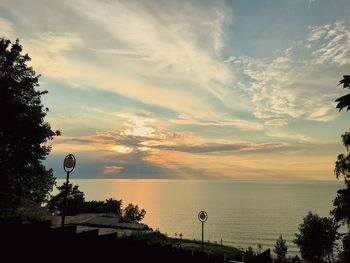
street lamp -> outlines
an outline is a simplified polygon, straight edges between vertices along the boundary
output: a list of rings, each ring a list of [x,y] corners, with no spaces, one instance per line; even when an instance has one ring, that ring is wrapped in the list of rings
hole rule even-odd
[[[207,221],[208,217],[208,214],[204,211],[200,211],[198,215],[198,218],[199,220],[202,224],[202,240],[201,247],[203,253],[204,248],[203,250],[204,246],[204,222]]]
[[[62,219],[61,223],[61,227],[63,228],[65,223],[65,218],[67,206],[68,189],[69,179],[69,174],[74,170],[76,162],[76,160],[73,154],[68,154],[65,158],[63,164],[64,171],[67,173],[66,182],[66,186],[63,207]]]

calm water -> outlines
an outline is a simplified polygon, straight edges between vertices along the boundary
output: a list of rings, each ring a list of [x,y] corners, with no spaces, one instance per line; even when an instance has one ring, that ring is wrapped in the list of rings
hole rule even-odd
[[[263,249],[273,248],[276,240],[281,233],[286,240],[291,253],[295,253],[297,249],[292,242],[303,217],[309,210],[322,216],[328,216],[337,190],[342,187],[342,182],[253,182],[231,181],[199,181],[177,180],[72,180],[73,184],[78,184],[85,193],[87,200],[101,200],[111,197],[123,200],[124,205],[130,202],[139,205],[147,211],[144,222],[154,229],[158,228],[161,232],[166,233],[170,236],[174,236],[175,232],[183,234],[184,238],[194,239],[200,239],[201,227],[196,214],[201,210],[207,211],[209,217],[205,225],[205,240],[220,242],[221,238],[224,244],[247,248],[250,244],[255,250],[260,243]]]

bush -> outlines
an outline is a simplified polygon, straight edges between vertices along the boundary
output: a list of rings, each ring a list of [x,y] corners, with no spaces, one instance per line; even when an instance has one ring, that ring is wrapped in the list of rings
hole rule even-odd
[[[88,201],[83,203],[80,208],[80,213],[103,213],[114,214],[120,216],[121,216],[121,206],[122,202],[123,201],[110,198],[111,199],[107,199],[104,201],[98,201],[92,200],[94,201]]]
[[[123,214],[123,220],[127,222],[138,222],[142,221],[146,213],[147,212],[143,209],[140,210],[137,204],[135,207],[133,204],[130,204],[124,209]]]
[[[40,206],[39,204],[31,200],[26,199],[25,201],[24,199],[21,205],[16,211],[14,215],[15,216],[19,217],[23,220],[29,221],[32,222],[38,222],[48,220],[52,220],[52,216],[49,213],[48,209],[45,207]]]

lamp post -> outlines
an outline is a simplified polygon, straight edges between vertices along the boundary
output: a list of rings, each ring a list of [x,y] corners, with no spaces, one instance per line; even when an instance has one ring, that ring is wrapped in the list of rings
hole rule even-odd
[[[204,211],[200,211],[198,215],[198,218],[199,220],[202,224],[202,236],[201,249],[203,253],[204,247],[204,222],[207,221],[208,217],[207,213]]]
[[[67,173],[66,181],[66,185],[63,207],[62,219],[61,223],[61,227],[63,228],[65,223],[65,218],[67,207],[68,188],[69,181],[69,177],[70,173],[74,170],[76,162],[76,160],[73,154],[68,154],[65,158],[63,164],[64,171]]]

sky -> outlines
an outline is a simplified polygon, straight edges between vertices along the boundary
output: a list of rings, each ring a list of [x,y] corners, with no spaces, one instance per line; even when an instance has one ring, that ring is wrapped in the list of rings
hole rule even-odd
[[[0,36],[14,41],[19,38],[24,50],[33,60],[29,63],[40,76],[40,89],[50,92],[42,98],[43,104],[50,109],[46,119],[54,129],[61,129],[62,135],[51,142],[52,150],[44,164],[49,168],[53,168],[55,177],[61,178],[65,176],[62,166],[63,158],[71,152],[76,156],[77,164],[72,177],[77,178],[263,180],[334,180],[333,169],[337,154],[345,151],[339,136],[349,129],[350,113],[336,110],[334,100],[347,92],[337,85],[343,74],[350,74],[350,0],[298,0],[166,1],[68,0],[52,1],[0,0]]]

